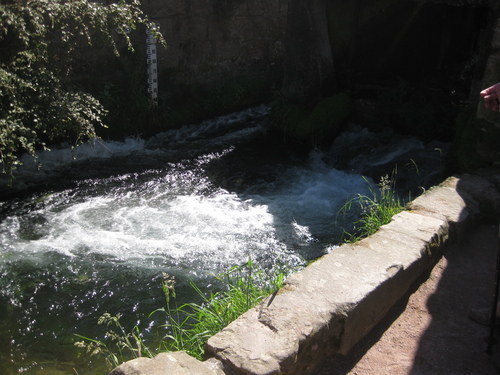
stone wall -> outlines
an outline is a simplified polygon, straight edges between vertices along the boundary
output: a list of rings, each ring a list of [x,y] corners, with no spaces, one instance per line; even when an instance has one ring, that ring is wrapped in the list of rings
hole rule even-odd
[[[455,137],[456,117],[466,104],[477,104],[478,90],[491,40],[492,20],[498,12],[498,2],[487,0],[454,1],[428,0],[379,0],[371,2],[355,1],[289,0],[282,93],[288,102],[310,111],[319,102],[340,92],[349,93],[353,101],[351,120],[372,130],[390,127],[401,133],[412,135],[428,140],[450,141]],[[292,134],[297,125],[285,118],[283,129]]]
[[[159,93],[169,96],[175,95],[181,87],[205,85],[231,77],[246,76],[268,83],[281,80],[282,70],[283,41],[284,37],[287,0],[142,0],[142,8],[151,20],[159,23],[168,47],[158,49]]]

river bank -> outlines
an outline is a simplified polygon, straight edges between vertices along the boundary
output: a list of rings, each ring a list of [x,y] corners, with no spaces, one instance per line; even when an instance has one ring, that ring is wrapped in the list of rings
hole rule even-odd
[[[380,375],[390,373],[396,375],[424,374],[429,375],[495,375],[500,373],[500,343],[495,344],[491,355],[486,354],[487,344],[485,340],[490,336],[489,327],[479,324],[468,317],[469,308],[478,307],[491,307],[494,285],[495,265],[498,248],[498,224],[485,222],[477,224],[463,240],[449,247],[422,284],[418,283],[408,296],[398,303],[381,323],[345,356],[335,356],[327,360],[324,366],[316,375]],[[496,328],[494,335],[495,339],[500,339],[500,329]]]

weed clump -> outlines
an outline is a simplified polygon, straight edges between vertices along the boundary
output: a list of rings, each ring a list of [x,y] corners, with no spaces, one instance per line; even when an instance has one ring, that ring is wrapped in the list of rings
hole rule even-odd
[[[352,232],[345,231],[344,234],[343,242],[353,243],[358,241],[375,233],[381,226],[389,223],[393,216],[404,210],[405,203],[397,196],[395,189],[395,178],[390,178],[386,174],[377,185],[378,190],[369,183],[369,188],[371,196],[357,194],[343,205],[339,212],[345,214],[352,210],[358,209],[360,213],[360,218],[354,223]]]
[[[177,307],[176,300],[175,281],[174,277],[163,273],[162,288],[165,298],[165,307],[156,310],[149,314],[149,319],[160,314],[164,314],[164,323],[159,328],[166,332],[153,349],[145,340],[145,333],[136,325],[129,331],[120,323],[121,314],[113,315],[106,313],[99,318],[98,324],[105,324],[111,327],[102,340],[75,335],[83,340],[74,344],[83,349],[91,356],[99,356],[104,358],[109,368],[111,369],[130,359],[141,357],[151,358],[160,352],[183,351],[198,359],[203,360],[205,345],[208,339],[269,295],[277,290],[282,286],[285,276],[281,271],[268,275],[250,260],[243,265],[233,267],[216,278],[225,286],[223,290],[206,295],[191,281],[191,286],[201,298],[202,303],[187,303]]]

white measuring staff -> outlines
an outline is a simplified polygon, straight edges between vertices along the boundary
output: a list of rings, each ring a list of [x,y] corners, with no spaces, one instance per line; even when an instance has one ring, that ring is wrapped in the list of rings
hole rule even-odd
[[[157,53],[156,38],[151,30],[148,28],[146,32],[147,36],[146,41],[146,45],[148,77],[148,91],[151,100],[153,104],[157,104],[158,92],[158,85],[157,62]],[[153,24],[157,31],[159,27],[158,22]]]

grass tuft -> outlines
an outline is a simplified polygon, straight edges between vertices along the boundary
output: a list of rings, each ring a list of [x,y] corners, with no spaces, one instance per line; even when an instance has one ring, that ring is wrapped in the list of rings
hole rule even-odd
[[[353,232],[344,232],[343,242],[354,243],[375,233],[381,226],[389,223],[393,216],[404,210],[405,203],[397,196],[395,189],[395,179],[394,174],[391,179],[387,175],[382,177],[378,185],[378,190],[373,187],[373,185],[369,184],[370,196],[358,194],[344,204],[340,210],[340,213],[345,214],[358,208],[360,212],[360,219],[354,222]]]
[[[224,290],[206,295],[191,281],[191,286],[201,298],[201,303],[188,303],[177,307],[176,302],[175,277],[163,273],[162,288],[165,298],[165,307],[154,311],[149,315],[149,319],[160,314],[165,314],[164,323],[159,327],[167,332],[162,338],[156,348],[151,348],[146,341],[143,333],[138,326],[134,326],[131,331],[127,331],[120,322],[120,314],[114,316],[106,312],[97,323],[113,326],[105,335],[103,340],[94,339],[77,335],[82,340],[74,344],[84,349],[91,356],[103,356],[110,369],[118,366],[125,361],[143,356],[151,358],[160,352],[177,351],[182,350],[202,361],[207,340],[241,315],[256,305],[263,299],[281,287],[285,276],[281,271],[268,275],[250,260],[243,265],[233,267],[216,278],[225,286]]]
[[[266,276],[262,270],[255,267],[250,259],[245,265],[233,267],[228,271],[218,276],[218,280],[224,283],[225,290],[205,295],[194,283],[190,284],[202,299],[201,304],[195,303],[188,303],[174,309],[171,308],[171,296],[175,297],[175,289],[171,282],[164,283],[163,289],[167,300],[166,308],[157,310],[153,313],[161,311],[165,312],[169,320],[165,327],[172,333],[165,337],[163,350],[182,350],[198,359],[203,360],[205,345],[208,339],[236,319],[242,314],[258,304],[261,300],[281,287],[284,279],[283,273],[279,273],[271,277]]]

